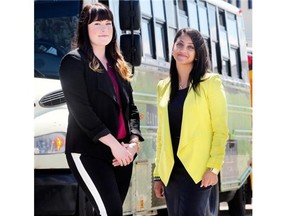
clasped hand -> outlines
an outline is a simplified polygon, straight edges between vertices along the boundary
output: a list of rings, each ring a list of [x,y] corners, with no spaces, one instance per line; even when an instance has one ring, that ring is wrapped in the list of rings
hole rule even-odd
[[[133,162],[134,157],[137,152],[138,148],[137,143],[132,143],[126,144],[122,142],[120,143],[122,144],[112,149],[112,153],[115,158],[113,159],[112,164],[114,166],[126,166]]]

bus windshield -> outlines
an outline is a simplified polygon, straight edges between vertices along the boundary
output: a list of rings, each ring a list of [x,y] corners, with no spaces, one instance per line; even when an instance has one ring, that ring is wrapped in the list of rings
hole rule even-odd
[[[69,1],[65,0],[61,1],[47,1],[39,0],[34,2],[35,6],[34,23],[34,77],[38,77],[54,79],[59,79],[59,67],[61,59],[71,48],[71,39],[73,38],[75,30],[77,26],[78,19],[81,8],[81,4],[80,1]]]

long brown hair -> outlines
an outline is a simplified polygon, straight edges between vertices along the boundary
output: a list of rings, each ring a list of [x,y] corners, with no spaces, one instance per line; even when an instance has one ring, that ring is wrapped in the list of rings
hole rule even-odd
[[[95,55],[94,55],[92,47],[90,41],[88,31],[88,25],[94,21],[97,20],[97,21],[108,20],[112,22],[113,30],[113,34],[112,39],[109,44],[105,48],[105,54],[107,59],[113,63],[114,68],[120,75],[124,80],[130,81],[131,77],[131,73],[128,66],[123,57],[117,44],[117,38],[116,29],[114,24],[114,20],[112,12],[110,11],[108,7],[101,3],[97,3],[93,4],[87,4],[83,9],[80,15],[78,26],[77,30],[72,43],[73,48],[79,48],[85,53],[86,53],[89,61],[89,65],[92,70],[96,72],[100,72],[103,70],[99,61]]]

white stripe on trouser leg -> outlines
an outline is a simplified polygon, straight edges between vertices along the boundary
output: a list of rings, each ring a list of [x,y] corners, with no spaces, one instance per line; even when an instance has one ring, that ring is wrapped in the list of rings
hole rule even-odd
[[[92,194],[96,202],[100,212],[101,216],[107,216],[107,213],[104,204],[98,191],[90,177],[86,171],[80,159],[81,154],[73,153],[71,154],[73,158],[77,168],[85,183]]]

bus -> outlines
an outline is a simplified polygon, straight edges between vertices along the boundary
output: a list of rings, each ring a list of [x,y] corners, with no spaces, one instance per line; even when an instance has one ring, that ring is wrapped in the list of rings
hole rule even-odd
[[[158,81],[168,77],[173,40],[178,29],[184,27],[193,27],[201,32],[208,46],[212,65],[212,71],[221,75],[227,99],[228,113],[229,139],[226,145],[226,154],[222,170],[219,174],[219,184],[213,187],[207,210],[207,215],[219,215],[220,202],[228,202],[229,211],[245,212],[247,186],[251,175],[252,149],[252,113],[247,53],[243,15],[239,9],[221,0],[108,0],[100,1],[110,8],[113,13],[121,50],[126,61],[130,64],[133,75],[132,85],[134,90],[134,99],[140,113],[142,134],[146,140],[141,143],[141,148],[135,161],[129,190],[123,206],[124,215],[167,215],[165,200],[156,198],[153,189],[153,179],[152,175],[155,164],[157,121],[157,105],[156,88]],[[81,9],[89,2],[97,2],[97,0],[34,0],[34,81],[35,85],[34,110],[34,209],[35,215],[60,215],[89,216],[93,215],[93,208],[70,172],[64,153],[68,114],[65,98],[61,89],[59,78],[59,67],[61,59],[71,48],[71,40],[74,35]]]

